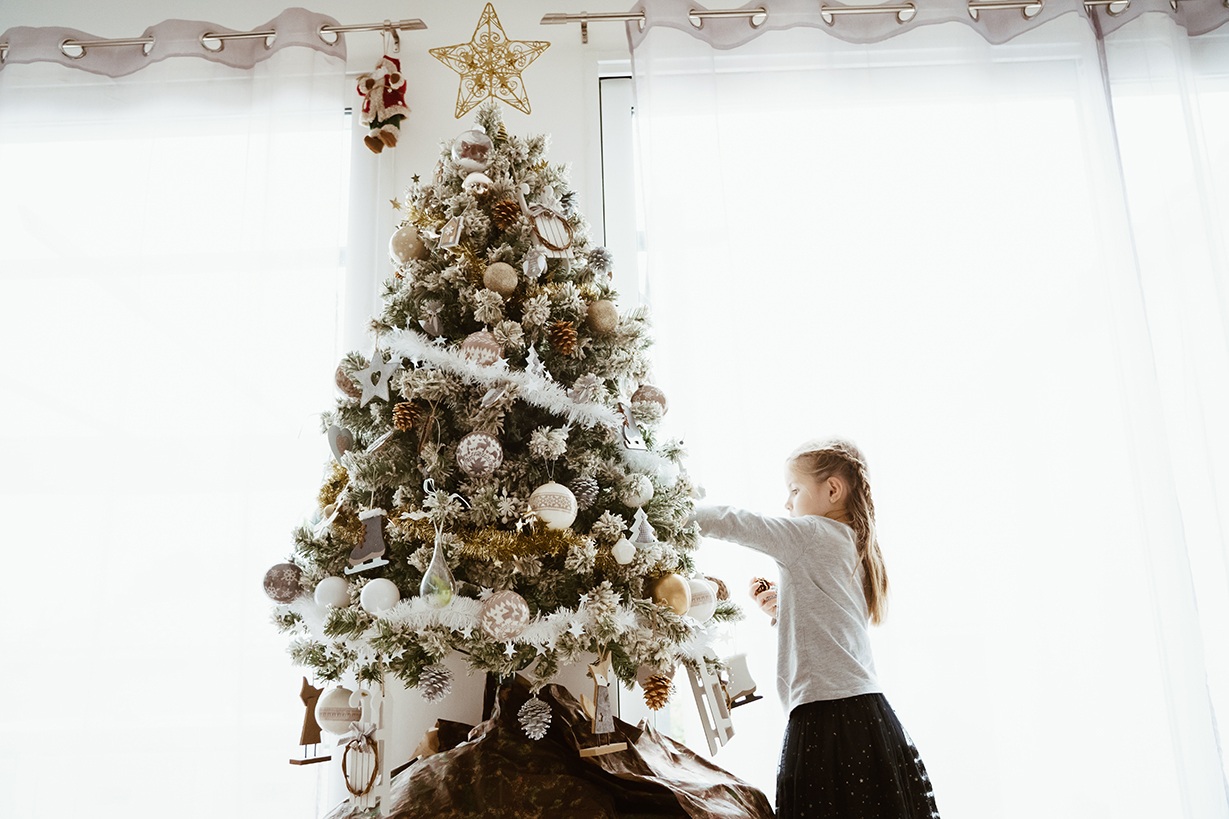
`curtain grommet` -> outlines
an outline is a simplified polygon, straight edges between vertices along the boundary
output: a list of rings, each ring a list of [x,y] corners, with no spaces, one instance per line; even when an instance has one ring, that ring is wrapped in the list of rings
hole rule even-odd
[[[1044,9],[1044,0],[1039,0],[1035,4],[1024,6],[1026,7],[1021,8],[1021,13],[1024,19],[1031,20],[1038,16]]]
[[[696,17],[696,9],[689,10],[687,19],[694,29],[698,31],[703,29],[704,23],[703,17]]]
[[[896,18],[899,24],[906,24],[915,19],[917,12],[917,6],[911,1],[906,4],[907,8],[902,9],[895,14]]]
[[[59,43],[59,50],[68,58],[74,60],[78,60],[84,57],[86,53],[86,49],[69,38],[66,38]],[[75,54],[69,53],[68,48],[79,49],[79,53]]]
[[[760,7],[759,12],[753,14],[748,17],[748,23],[752,29],[759,29],[767,20],[769,15],[768,10],[764,7]]]
[[[332,46],[337,45],[342,36],[339,33],[325,26],[321,26],[317,31],[317,35],[320,40],[327,45]],[[331,35],[331,39],[325,35]]]
[[[205,50],[215,54],[222,52],[225,46],[225,41],[221,39],[214,33],[206,31],[199,36],[198,40],[200,44]],[[211,41],[217,44],[216,48],[210,45],[207,41]]]

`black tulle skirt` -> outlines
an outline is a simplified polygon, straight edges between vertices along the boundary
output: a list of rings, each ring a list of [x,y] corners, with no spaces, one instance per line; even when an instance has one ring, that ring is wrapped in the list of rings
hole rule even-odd
[[[777,816],[781,819],[937,819],[939,815],[928,775],[918,751],[882,694],[867,694],[844,699],[812,702],[796,707],[790,714],[782,749],[777,788]]]

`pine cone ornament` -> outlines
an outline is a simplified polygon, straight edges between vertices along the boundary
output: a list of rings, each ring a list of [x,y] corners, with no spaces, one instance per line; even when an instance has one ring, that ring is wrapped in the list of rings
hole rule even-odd
[[[596,500],[599,492],[599,485],[596,479],[590,476],[579,476],[570,483],[569,487],[576,498],[579,510],[584,510],[590,508]]]
[[[421,409],[412,402],[398,402],[393,409],[393,421],[396,428],[401,431],[408,431],[414,427],[421,419]]]
[[[672,680],[664,674],[655,673],[648,676],[643,683],[645,701],[648,708],[654,711],[659,710],[666,705],[672,692]]]
[[[547,335],[551,345],[560,355],[571,356],[575,351],[578,339],[578,332],[576,327],[572,322],[564,321],[553,322],[548,330]]]
[[[550,705],[535,696],[525,702],[518,713],[518,719],[527,736],[534,740],[540,740],[545,736],[550,725],[552,717]]]
[[[490,212],[492,220],[496,226],[502,230],[507,230],[516,224],[521,215],[520,205],[514,200],[500,200],[492,205]]]
[[[423,698],[428,702],[435,702],[447,696],[451,691],[453,679],[452,672],[445,666],[440,663],[424,667],[420,675],[418,687]]]

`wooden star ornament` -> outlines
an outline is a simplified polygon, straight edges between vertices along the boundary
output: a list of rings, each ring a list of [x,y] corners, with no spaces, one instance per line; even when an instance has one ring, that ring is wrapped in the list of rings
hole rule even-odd
[[[545,41],[517,41],[508,39],[492,4],[488,3],[485,7],[470,42],[430,49],[432,55],[461,76],[457,99],[455,117],[459,119],[485,99],[494,98],[528,114],[532,109],[520,74],[551,45]]]

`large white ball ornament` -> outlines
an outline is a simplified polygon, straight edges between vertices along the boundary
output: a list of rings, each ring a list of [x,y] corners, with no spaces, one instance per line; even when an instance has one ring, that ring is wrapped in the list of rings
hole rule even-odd
[[[420,237],[416,227],[407,224],[396,231],[390,239],[389,246],[390,259],[395,263],[405,264],[413,260],[423,260],[429,256],[429,252]]]
[[[625,485],[623,499],[628,507],[642,507],[653,499],[655,491],[651,479],[647,476],[640,473],[631,477]]]
[[[474,432],[467,434],[457,445],[456,458],[459,466],[469,477],[482,478],[490,476],[502,463],[504,455],[502,446],[496,436],[483,432]]]
[[[350,601],[349,594],[349,584],[343,577],[329,576],[324,578],[318,583],[314,592],[314,599],[320,606],[337,608],[348,606]]]
[[[360,593],[360,605],[366,611],[373,615],[391,608],[400,600],[400,594],[398,588],[392,581],[385,578],[375,578],[368,582],[362,589]]]
[[[349,704],[354,691],[341,686],[334,686],[325,691],[317,701],[315,712],[316,720],[322,730],[335,735],[340,735],[348,732],[350,723],[360,720],[362,715],[361,709]]]
[[[716,586],[707,580],[697,578],[688,580],[691,592],[691,600],[690,607],[687,612],[689,616],[702,623],[711,618],[715,612],[717,604],[717,593]]]
[[[559,530],[568,528],[575,520],[578,509],[576,498],[568,487],[552,482],[539,487],[529,496],[528,503],[530,508],[549,529]]]
[[[479,614],[479,625],[488,635],[497,640],[510,640],[520,635],[529,624],[531,615],[528,605],[522,596],[511,590],[501,590],[493,594],[482,603]]]

